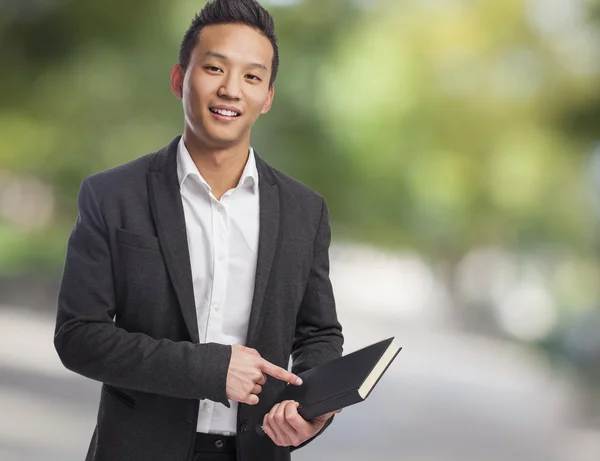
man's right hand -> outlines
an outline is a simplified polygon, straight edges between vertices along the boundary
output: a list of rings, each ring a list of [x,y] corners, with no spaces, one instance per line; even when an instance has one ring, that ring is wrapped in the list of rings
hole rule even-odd
[[[226,392],[228,399],[234,401],[251,405],[256,405],[259,401],[258,394],[262,391],[262,387],[267,381],[265,374],[293,385],[301,385],[302,381],[299,377],[282,368],[275,365],[262,358],[258,352],[254,349],[248,348],[242,345],[232,345],[232,352],[226,382]]]

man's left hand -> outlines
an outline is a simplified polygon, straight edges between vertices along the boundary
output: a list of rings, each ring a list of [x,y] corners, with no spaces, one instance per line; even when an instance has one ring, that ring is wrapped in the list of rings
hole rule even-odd
[[[268,414],[266,414],[263,420],[263,430],[272,440],[277,445],[283,447],[298,446],[314,436],[320,431],[328,419],[342,410],[337,410],[320,416],[312,420],[307,421],[302,418],[297,411],[299,403],[294,401],[284,401],[275,405]]]

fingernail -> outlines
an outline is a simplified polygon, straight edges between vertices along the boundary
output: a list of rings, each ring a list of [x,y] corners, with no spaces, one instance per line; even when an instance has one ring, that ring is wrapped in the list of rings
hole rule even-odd
[[[298,377],[296,381],[297,386],[298,385],[302,385],[303,383],[302,379]]]

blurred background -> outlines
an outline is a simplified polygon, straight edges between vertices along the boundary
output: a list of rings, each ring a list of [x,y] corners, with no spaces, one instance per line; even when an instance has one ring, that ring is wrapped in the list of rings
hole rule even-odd
[[[345,354],[392,334],[404,349],[366,403],[345,410],[323,437],[293,455],[299,461],[319,459],[387,461],[598,461],[600,450],[600,0],[262,0],[276,18],[282,61],[274,107],[253,129],[253,145],[264,159],[325,195],[332,218],[331,274],[346,339]],[[75,219],[78,188],[83,177],[158,149],[182,131],[182,108],[169,89],[169,76],[184,31],[205,2],[185,0],[0,0],[0,273],[0,459],[13,461],[83,461],[95,422],[100,385],[62,369],[52,344],[56,297],[68,236]]]

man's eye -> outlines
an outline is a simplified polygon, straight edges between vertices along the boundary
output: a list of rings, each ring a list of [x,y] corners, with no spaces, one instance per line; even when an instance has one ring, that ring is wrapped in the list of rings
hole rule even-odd
[[[247,74],[246,77],[254,80],[261,80],[258,77],[252,74]]]
[[[214,66],[205,66],[205,69],[210,70],[208,71],[218,72],[222,69],[219,68]]]

